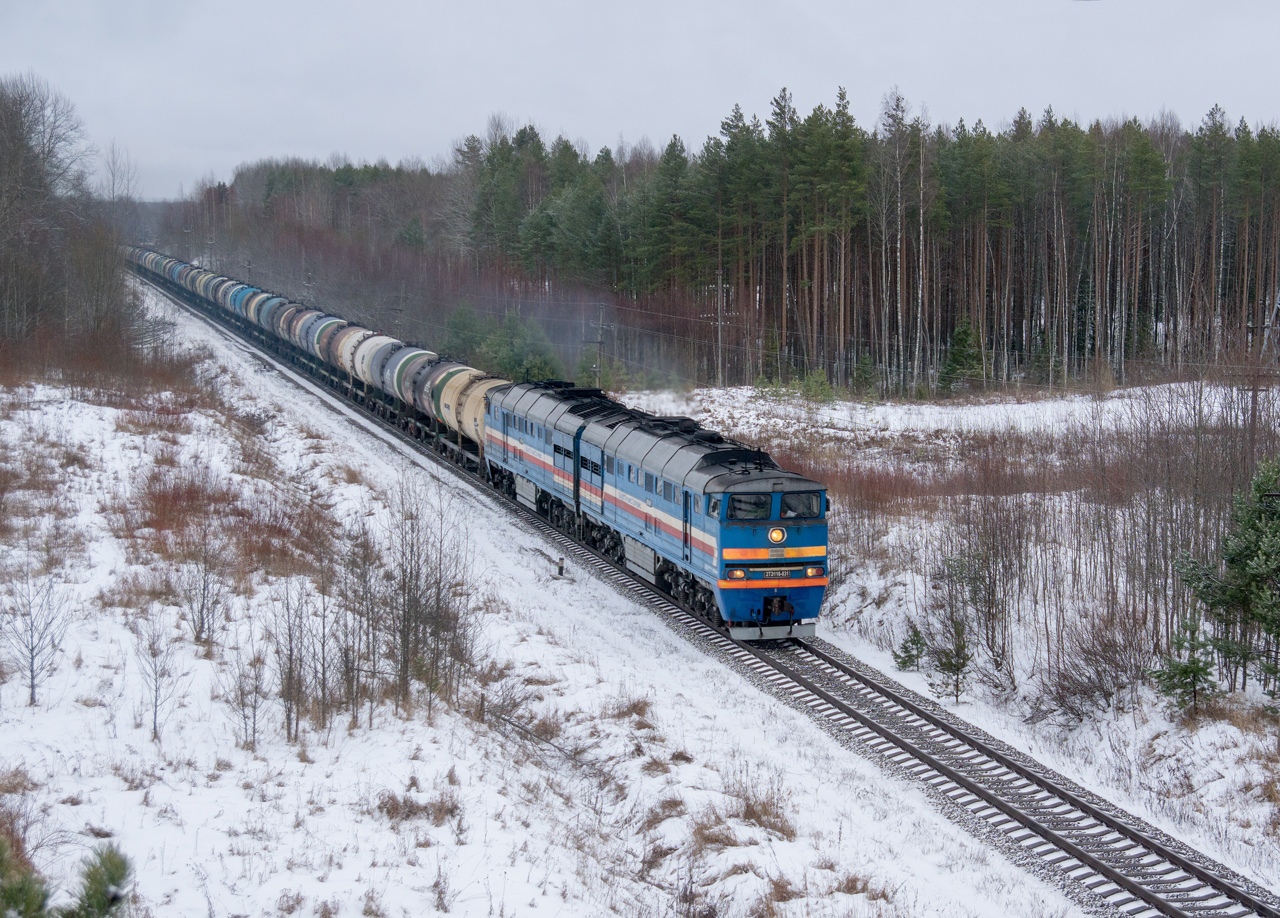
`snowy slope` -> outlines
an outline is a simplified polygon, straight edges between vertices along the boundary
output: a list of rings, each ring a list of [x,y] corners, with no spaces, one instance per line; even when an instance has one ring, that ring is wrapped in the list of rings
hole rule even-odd
[[[63,876],[88,846],[109,835],[135,860],[138,915],[384,914],[533,915],[1065,915],[1079,907],[948,821],[918,787],[885,774],[671,633],[657,618],[570,565],[566,578],[556,579],[549,550],[483,498],[442,479],[467,517],[484,588],[482,642],[490,659],[489,698],[524,696],[507,723],[420,704],[407,716],[379,707],[371,729],[336,722],[323,732],[304,727],[302,744],[285,744],[274,705],[255,754],[236,747],[233,716],[222,691],[227,655],[261,633],[271,585],[259,582],[219,625],[214,659],[203,658],[176,622],[171,631],[184,674],[179,695],[164,711],[160,742],[152,742],[131,625],[140,613],[112,603],[129,577],[146,572],[112,533],[103,509],[161,455],[197,457],[245,490],[260,487],[237,468],[231,434],[216,417],[195,412],[172,444],[129,432],[114,408],[77,401],[65,390],[41,387],[3,394],[0,436],[8,450],[42,429],[52,451],[85,457],[63,471],[58,496],[81,540],[68,569],[76,614],[55,673],[31,709],[16,675],[0,687],[0,773],[23,768],[38,787],[6,802],[25,811],[40,867]],[[180,338],[210,349],[209,384],[269,421],[264,439],[283,477],[330,491],[335,515],[385,514],[385,496],[405,474],[435,480],[433,467],[345,420],[200,322],[174,310]],[[424,815],[392,820],[386,795],[420,804]]]
[[[947,708],[1103,797],[1280,894],[1280,721],[1259,714],[1257,701],[1232,707],[1228,718],[1191,725],[1169,713],[1163,701],[1147,691],[1085,724],[1028,723],[1026,708],[987,696],[977,687],[957,705],[941,699]],[[1145,398],[1180,409],[1196,403],[1188,388],[1171,400],[1154,388],[1121,390],[1102,396],[1067,396],[1024,401],[998,396],[978,403],[898,404],[843,402],[815,404],[782,392],[745,387],[725,390],[701,389],[688,393],[644,392],[626,394],[624,402],[660,414],[686,414],[711,427],[763,446],[799,442],[834,444],[865,461],[908,463],[923,444],[951,457],[955,437],[985,433],[1012,443],[1022,433],[1062,438],[1081,425],[1124,425]],[[896,673],[889,647],[906,633],[907,618],[918,618],[930,588],[917,564],[924,546],[938,537],[939,521],[935,516],[901,518],[883,532],[881,558],[853,560],[851,576],[827,601],[819,635],[927,697],[932,695],[924,674],[917,672]],[[1203,389],[1206,410],[1211,411],[1231,397],[1228,389]]]

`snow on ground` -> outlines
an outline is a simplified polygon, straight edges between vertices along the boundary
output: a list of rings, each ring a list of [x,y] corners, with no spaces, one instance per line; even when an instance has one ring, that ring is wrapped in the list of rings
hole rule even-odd
[[[482,642],[491,662],[488,701],[516,698],[507,722],[420,703],[410,715],[378,707],[372,728],[349,728],[342,717],[323,731],[304,725],[301,744],[286,744],[273,702],[256,753],[239,748],[224,688],[228,657],[261,631],[269,587],[236,602],[218,628],[214,659],[202,657],[176,622],[170,632],[184,672],[176,699],[164,709],[159,742],[152,742],[133,630],[140,613],[105,601],[144,568],[112,534],[104,511],[155,462],[198,459],[247,490],[231,433],[217,414],[195,411],[186,432],[165,437],[130,432],[118,409],[76,400],[65,390],[41,386],[0,394],[0,442],[7,451],[39,441],[50,458],[80,457],[61,465],[56,499],[77,535],[68,541],[75,615],[55,672],[30,708],[17,673],[0,686],[0,775],[26,772],[36,787],[0,798],[22,812],[40,868],[67,877],[84,851],[108,836],[133,859],[137,915],[560,915],[1066,915],[1079,907],[948,821],[916,785],[887,775],[669,631],[657,618],[571,565],[556,579],[550,550],[478,495],[439,480],[467,518],[483,582]],[[208,348],[217,367],[206,378],[244,411],[269,419],[263,438],[282,480],[323,488],[337,516],[384,515],[384,498],[406,475],[433,482],[438,472],[332,410],[190,316],[173,310],[180,338]]]
[[[922,445],[934,447],[951,445],[965,437],[1016,436],[1023,439],[1035,436],[1060,437],[1074,429],[1123,427],[1142,407],[1142,399],[1158,399],[1166,412],[1218,411],[1235,393],[1230,388],[1175,384],[1141,389],[1122,389],[1095,395],[1068,394],[1027,399],[1003,395],[930,403],[839,400],[823,403],[807,400],[784,388],[733,387],[721,390],[702,388],[687,392],[643,391],[626,393],[621,399],[629,405],[659,415],[690,416],[707,427],[756,444],[807,444],[816,436],[827,442],[861,450],[891,447],[895,460],[909,460]]]
[[[688,415],[716,429],[730,428],[745,437],[773,434],[800,421],[808,428],[855,438],[877,434],[911,432],[968,432],[1057,430],[1068,423],[1095,420],[1100,409],[1105,415],[1125,410],[1126,398],[1123,394],[1102,396],[1074,395],[1025,401],[1001,397],[966,403],[867,402],[838,400],[825,404],[805,401],[787,390],[741,386],[722,390],[696,389],[690,392],[646,391],[625,394],[624,402],[659,415]]]
[[[1190,727],[1147,690],[1119,700],[1116,708],[1083,725],[1028,721],[1026,708],[986,696],[975,687],[956,705],[945,699],[940,702],[954,713],[1136,815],[1280,894],[1280,723],[1259,713],[1257,703],[1226,703],[1227,716]],[[661,415],[688,415],[709,427],[762,446],[808,439],[907,464],[924,445],[941,445],[941,454],[950,456],[957,436],[1035,433],[1061,437],[1075,424],[1122,424],[1141,398],[1157,398],[1162,406],[1194,407],[1202,393],[1207,410],[1225,403],[1232,393],[1207,387],[1201,394],[1187,387],[1170,400],[1153,389],[1122,390],[1103,396],[1071,395],[1027,401],[996,397],[979,403],[901,404],[842,402],[820,405],[780,391],[745,387],[726,390],[702,389],[687,393],[641,392],[624,395],[627,404]],[[916,565],[940,524],[937,517],[905,518],[884,525],[878,558],[855,561],[847,581],[826,600],[819,635],[894,678],[925,697],[933,696],[922,672],[897,673],[889,648],[905,635],[907,618],[920,618],[928,586]]]

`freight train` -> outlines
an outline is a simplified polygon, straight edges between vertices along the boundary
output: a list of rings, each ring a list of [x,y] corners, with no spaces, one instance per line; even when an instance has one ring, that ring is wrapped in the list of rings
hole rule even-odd
[[[827,584],[827,498],[822,485],[780,468],[766,453],[729,439],[684,417],[660,417],[623,406],[600,390],[559,381],[511,382],[287,298],[148,249],[129,248],[126,255],[135,271],[169,293],[215,317],[481,477],[485,482],[721,627],[736,640],[764,640],[812,636]]]

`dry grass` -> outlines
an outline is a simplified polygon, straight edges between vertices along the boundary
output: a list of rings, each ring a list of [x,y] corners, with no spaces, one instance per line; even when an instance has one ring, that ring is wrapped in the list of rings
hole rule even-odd
[[[694,819],[691,827],[690,850],[691,857],[698,859],[709,853],[731,847],[737,847],[740,843],[732,829],[721,814],[713,808],[707,808]]]
[[[631,696],[623,694],[611,699],[604,710],[605,716],[615,719],[621,719],[633,717],[646,719],[652,707],[652,703],[650,699],[644,696]]]
[[[331,472],[336,481],[343,484],[364,486],[368,484],[367,480],[361,471],[353,466],[348,464],[341,464],[333,469]]]
[[[21,765],[13,768],[0,772],[0,796],[9,795],[20,795],[38,789],[40,786]]]
[[[164,438],[166,442],[174,442],[176,438],[190,434],[193,429],[189,415],[193,406],[187,404],[157,400],[153,403],[121,412],[117,417],[115,425],[117,431],[135,436],[146,437],[154,436]]]
[[[671,769],[669,764],[654,756],[650,755],[642,765],[641,768],[642,773],[648,776],[655,777],[669,773]]]
[[[30,858],[27,845],[27,827],[20,808],[6,799],[0,797],[0,841],[7,843],[8,852],[20,872],[33,872],[35,868]]]
[[[747,913],[748,918],[778,918],[782,913],[777,907],[783,903],[804,897],[805,891],[783,876],[769,878],[769,887],[763,895],[755,902]]]
[[[449,788],[422,802],[408,795],[397,795],[388,791],[381,794],[376,808],[378,812],[394,824],[398,824],[406,821],[425,818],[435,827],[443,826],[446,822],[461,815],[462,807],[456,792]]]
[[[734,815],[788,841],[795,840],[796,830],[787,812],[789,797],[780,779],[776,778],[766,782],[754,779],[750,775],[740,774],[727,781],[726,792],[736,803]]]
[[[563,725],[560,719],[555,713],[541,715],[529,728],[529,732],[534,736],[543,741],[553,741],[563,733]]]
[[[676,797],[668,797],[660,801],[647,812],[639,827],[641,832],[650,832],[667,820],[685,815],[687,811],[684,801]]]
[[[98,594],[97,601],[102,608],[135,609],[139,610],[148,608],[153,603],[168,606],[178,605],[179,599],[174,584],[166,574],[156,571],[149,571],[145,573],[131,571],[118,578],[110,588],[106,588]]]
[[[891,901],[892,897],[889,891],[882,886],[873,883],[862,875],[850,872],[841,877],[833,886],[831,892],[849,895],[862,895],[873,901]]]

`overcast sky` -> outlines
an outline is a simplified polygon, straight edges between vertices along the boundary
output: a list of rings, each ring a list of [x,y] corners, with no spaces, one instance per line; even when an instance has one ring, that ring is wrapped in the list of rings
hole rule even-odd
[[[1191,126],[1215,103],[1255,126],[1280,121],[1280,81],[1271,47],[1280,29],[1280,3],[1272,0],[820,0],[785,3],[750,0],[652,0],[627,3],[518,0],[307,0],[0,0],[0,75],[32,71],[74,102],[95,145],[119,142],[137,163],[144,197],[173,197],[209,174],[226,180],[240,162],[266,157],[347,155],[354,160],[443,159],[467,133],[482,133],[493,112],[535,123],[549,140],[560,132],[595,149],[647,137],[659,147],[675,132],[696,149],[736,104],[763,117],[779,87],[789,87],[802,114],[846,86],[859,123],[874,127],[884,93],[894,85],[935,123],[982,119],[993,128],[1008,122],[1020,107],[1083,119],[1173,111]]]

